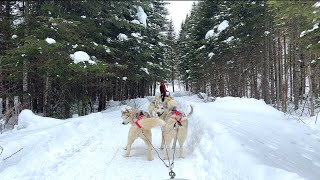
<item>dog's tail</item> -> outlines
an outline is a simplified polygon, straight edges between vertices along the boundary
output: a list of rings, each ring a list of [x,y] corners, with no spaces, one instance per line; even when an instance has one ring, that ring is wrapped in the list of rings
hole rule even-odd
[[[156,118],[145,118],[140,120],[139,119],[139,124],[141,125],[143,129],[150,130],[155,127],[158,126],[164,126],[165,124],[165,123],[162,119]]]
[[[192,115],[194,110],[192,105],[190,105],[191,109],[190,113],[185,117],[182,118],[182,121],[187,119]]]

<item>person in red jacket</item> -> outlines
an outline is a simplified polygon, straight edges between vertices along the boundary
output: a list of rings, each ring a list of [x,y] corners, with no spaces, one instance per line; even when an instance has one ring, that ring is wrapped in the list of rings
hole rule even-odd
[[[161,81],[160,86],[160,90],[162,101],[163,103],[164,101],[164,99],[166,95],[166,92],[168,92],[166,89],[165,85],[163,81]]]

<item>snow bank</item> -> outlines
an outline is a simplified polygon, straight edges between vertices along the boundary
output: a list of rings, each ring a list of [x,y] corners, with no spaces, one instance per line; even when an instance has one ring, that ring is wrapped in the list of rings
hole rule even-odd
[[[18,117],[18,124],[17,129],[25,129],[25,128],[29,130],[39,129],[48,127],[58,125],[63,123],[63,121],[52,118],[46,118],[36,115],[30,110],[28,110],[26,109],[21,112]]]
[[[34,115],[30,110],[23,110],[19,116],[19,126],[23,126],[24,129],[15,130],[2,135],[0,142],[5,151],[1,154],[0,167],[1,179],[21,179],[25,180],[40,179],[59,179],[63,180],[72,179],[89,179],[88,174],[78,175],[88,170],[93,171],[90,166],[97,168],[103,164],[98,163],[100,158],[109,156],[104,152],[98,150],[92,154],[92,149],[87,149],[87,145],[97,145],[91,134],[93,131],[97,133],[102,131],[101,124],[103,121],[96,120],[101,118],[101,113],[94,114],[84,117],[73,118],[69,120],[60,120],[51,118],[47,118]],[[87,162],[86,165],[81,163],[82,158],[90,158],[92,162]],[[2,159],[11,155],[16,152],[18,153],[3,162]],[[86,156],[81,156],[81,152],[90,153]],[[111,126],[104,126],[106,129],[111,129]],[[72,163],[76,158],[78,163]],[[93,161],[95,165],[91,164]]]
[[[243,145],[239,144],[236,139],[228,134],[228,128],[218,125],[210,125],[209,124],[210,128],[206,128],[202,135],[200,142],[197,147],[199,147],[194,151],[196,157],[198,157],[195,161],[196,171],[199,175],[199,179],[227,179],[240,180],[244,179],[261,180],[300,180],[304,179],[295,174],[278,168],[275,168],[260,164],[256,159],[254,159],[246,153],[245,153]]]
[[[282,118],[284,117],[284,113],[266,104],[263,100],[259,100],[252,98],[229,97],[219,98],[221,97],[219,97],[215,99],[215,103],[218,107],[219,106],[232,109],[233,112],[247,112],[249,111],[256,114],[262,114],[267,115],[269,114],[274,116],[277,118]]]

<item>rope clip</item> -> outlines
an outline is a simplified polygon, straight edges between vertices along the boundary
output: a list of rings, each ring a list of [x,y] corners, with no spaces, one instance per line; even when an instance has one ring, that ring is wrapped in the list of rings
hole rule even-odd
[[[176,175],[175,172],[173,172],[172,168],[171,171],[169,173],[170,179],[174,179],[175,175]]]

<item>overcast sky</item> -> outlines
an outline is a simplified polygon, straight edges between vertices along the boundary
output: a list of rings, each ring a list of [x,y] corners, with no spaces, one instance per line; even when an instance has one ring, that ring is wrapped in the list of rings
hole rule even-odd
[[[179,32],[182,21],[185,20],[186,15],[190,12],[192,5],[192,3],[195,1],[167,1],[171,4],[168,4],[167,6],[169,13],[169,21],[171,17],[172,18],[175,29],[177,33]]]

